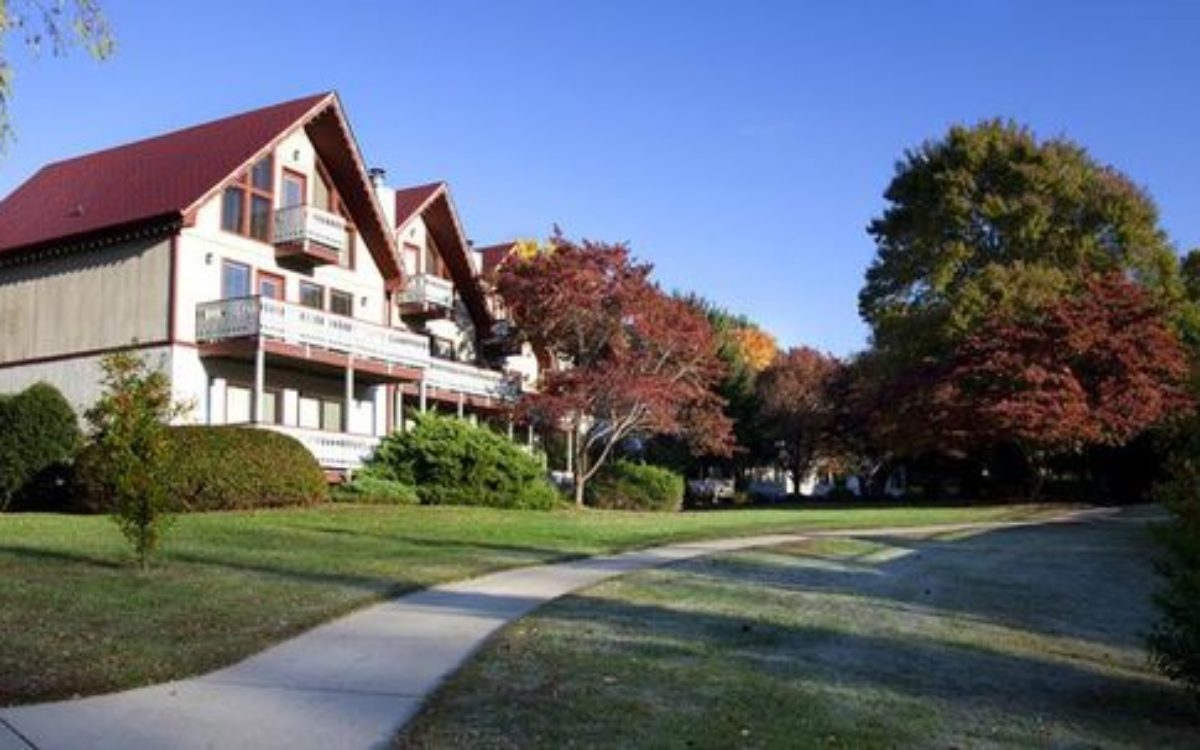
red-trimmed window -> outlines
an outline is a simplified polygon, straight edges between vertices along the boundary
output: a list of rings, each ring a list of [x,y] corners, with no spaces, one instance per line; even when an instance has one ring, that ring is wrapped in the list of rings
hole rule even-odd
[[[283,276],[259,270],[257,272],[258,290],[258,294],[264,297],[281,301],[285,300],[286,294],[286,282]]]
[[[311,308],[320,310],[324,309],[324,288],[320,285],[305,281],[301,281],[299,287],[299,301],[300,305]]]
[[[222,197],[222,229],[266,242],[270,241],[273,209],[274,169],[272,155],[267,155],[257,162],[247,171],[238,176],[224,191]]]
[[[354,295],[352,293],[335,289],[331,289],[329,295],[330,312],[337,315],[349,317],[353,316]]]
[[[247,297],[251,295],[251,285],[252,271],[249,265],[228,260],[223,260],[221,266],[221,294],[223,299],[229,299]]]

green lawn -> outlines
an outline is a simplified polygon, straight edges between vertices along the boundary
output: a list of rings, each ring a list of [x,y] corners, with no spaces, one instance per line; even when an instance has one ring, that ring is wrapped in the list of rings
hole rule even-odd
[[[627,576],[549,605],[501,632],[425,706],[397,748],[485,747],[923,748],[1034,747],[1091,748],[1200,747],[1200,718],[1188,696],[1150,671],[1141,639],[1152,620],[1152,547],[1145,525],[1128,520],[931,538],[826,539],[710,558]]]
[[[307,510],[182,515],[168,535],[158,568],[139,575],[115,526],[108,518],[26,514],[0,515],[0,704],[13,704],[109,691],[198,673],[221,666],[353,608],[412,589],[501,568],[686,539],[770,531],[1028,518],[1061,511],[1062,507],[1040,506],[754,510],[677,514],[634,514],[611,512],[529,512],[455,508],[325,507]]]

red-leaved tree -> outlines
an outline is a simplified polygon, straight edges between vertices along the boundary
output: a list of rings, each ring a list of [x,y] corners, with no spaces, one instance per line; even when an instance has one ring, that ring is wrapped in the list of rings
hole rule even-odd
[[[780,354],[759,374],[756,385],[764,427],[768,436],[780,446],[797,490],[809,472],[827,440],[836,413],[834,387],[841,365],[836,358],[808,347],[797,347]]]
[[[1118,273],[1089,279],[1078,293],[1066,296],[1028,317],[996,316],[961,345],[930,398],[936,423],[932,427],[947,435],[978,444],[1006,442],[1019,446],[1034,474],[1033,496],[1039,492],[1045,457],[1051,454],[1077,451],[1088,445],[1122,445],[1149,427],[1191,407],[1183,384],[1188,372],[1186,354],[1159,309],[1142,288]]]
[[[534,347],[562,365],[543,372],[539,392],[525,395],[517,407],[526,417],[568,429],[574,436],[573,466],[575,502],[582,506],[586,485],[623,439],[662,433],[686,438],[697,452],[725,456],[731,448],[731,426],[713,389],[724,371],[709,321],[685,302],[666,295],[649,280],[650,266],[633,261],[626,245],[584,241],[577,243],[556,235],[549,250],[503,265],[496,284],[520,331]]]

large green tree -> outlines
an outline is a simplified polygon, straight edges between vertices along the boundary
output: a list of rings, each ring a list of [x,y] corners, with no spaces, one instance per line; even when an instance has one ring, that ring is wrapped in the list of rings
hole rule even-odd
[[[1156,206],[1146,193],[1120,172],[1093,159],[1081,146],[1062,138],[1040,140],[1029,130],[1011,122],[992,120],[971,127],[955,126],[943,137],[905,153],[885,194],[888,206],[867,228],[879,248],[859,298],[861,315],[872,328],[875,347],[897,364],[940,358],[979,326],[981,321],[999,311],[1017,313],[1038,308],[1069,292],[1076,291],[1090,274],[1123,270],[1143,285],[1183,323],[1188,314],[1178,261],[1160,224]]]

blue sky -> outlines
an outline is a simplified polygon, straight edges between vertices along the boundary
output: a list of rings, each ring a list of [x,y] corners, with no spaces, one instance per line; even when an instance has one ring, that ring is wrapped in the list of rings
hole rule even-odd
[[[19,67],[11,112],[19,137],[0,162],[0,193],[6,194],[46,162],[316,91],[336,89],[343,99],[368,163],[386,167],[393,185],[448,179],[470,236],[480,245],[513,237],[545,236],[556,222],[573,236],[628,241],[667,287],[689,288],[760,322],[786,344],[810,344],[842,355],[866,345],[866,331],[857,317],[856,296],[875,248],[863,228],[883,208],[883,190],[902,151],[956,123],[1003,115],[1029,124],[1041,135],[1069,135],[1146,187],[1160,204],[1165,226],[1180,249],[1200,245],[1200,95],[1200,3],[960,0],[937,2],[533,2],[256,2],[156,3],[104,0],[119,42],[116,57],[101,65],[76,52],[66,59],[13,57]]]

